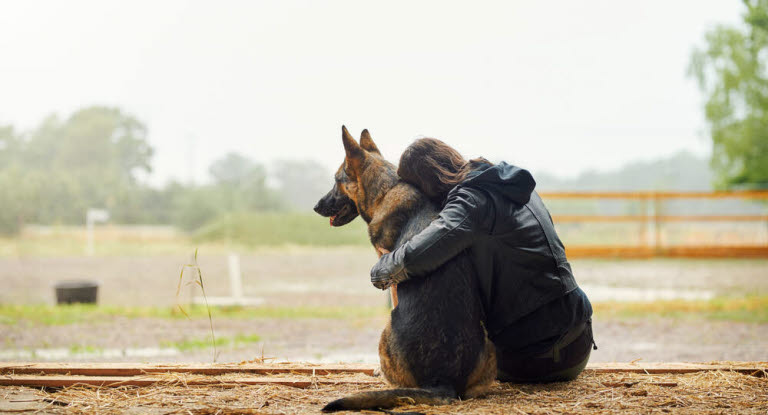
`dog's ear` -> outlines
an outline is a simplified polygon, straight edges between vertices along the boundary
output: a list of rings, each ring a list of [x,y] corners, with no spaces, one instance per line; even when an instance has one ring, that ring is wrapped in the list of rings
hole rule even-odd
[[[345,126],[342,126],[342,139],[346,154],[346,161],[347,165],[352,171],[346,173],[357,173],[359,170],[365,157],[365,151],[354,139],[348,131]]]
[[[381,154],[379,150],[371,137],[371,136],[367,129],[364,129],[361,134],[360,142],[360,146],[364,149],[370,152],[374,153]]]

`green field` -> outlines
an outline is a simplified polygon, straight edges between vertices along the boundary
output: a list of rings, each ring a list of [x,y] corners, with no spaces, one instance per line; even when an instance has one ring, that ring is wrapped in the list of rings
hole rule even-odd
[[[727,321],[761,323],[768,323],[768,296],[753,296],[744,298],[720,297],[711,300],[691,301],[676,300],[672,301],[637,302],[606,302],[593,304],[595,316],[601,319],[629,319],[642,317],[695,318]],[[185,308],[183,312],[177,307],[125,307],[76,304],[59,306],[43,305],[0,305],[0,324],[12,325],[25,324],[48,326],[67,325],[88,322],[108,321],[115,317],[131,318],[194,319],[207,319],[208,315],[205,307],[199,306]],[[328,319],[361,319],[386,316],[389,310],[383,306],[366,306],[267,307],[211,307],[212,319],[254,319],[258,318],[297,319],[319,318]]]
[[[183,311],[178,307],[133,307],[80,304],[54,306],[48,305],[0,305],[0,324],[10,325],[25,324],[49,326],[68,325],[88,322],[109,321],[113,318],[118,317],[135,319],[140,318],[185,319],[208,319],[207,309],[202,306],[185,307]],[[323,318],[328,319],[349,319],[385,316],[389,310],[382,305],[369,307],[349,306],[328,306],[308,307],[304,306],[286,307],[211,307],[212,318],[241,319],[270,318],[281,319]]]
[[[359,218],[344,227],[330,227],[328,219],[313,213],[285,212],[276,213],[253,213],[231,214],[209,223],[193,233],[184,233],[169,227],[158,226],[151,227],[105,225],[96,227],[94,250],[95,256],[118,256],[172,254],[193,252],[197,248],[210,254],[227,252],[236,249],[303,247],[369,246],[366,223]],[[38,257],[81,256],[85,254],[86,235],[83,227],[63,226],[30,226],[17,237],[0,237],[0,257]]]
[[[286,245],[321,246],[368,245],[367,228],[365,223],[360,217],[344,227],[331,227],[328,219],[313,213],[263,213],[257,214],[245,213],[228,215],[198,230],[193,236],[193,240],[199,242],[227,242],[249,247],[262,246],[282,246]]]

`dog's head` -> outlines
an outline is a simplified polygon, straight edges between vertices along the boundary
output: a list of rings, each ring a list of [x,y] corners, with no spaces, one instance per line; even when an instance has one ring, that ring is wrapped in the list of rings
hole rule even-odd
[[[314,208],[315,212],[325,217],[330,217],[330,226],[343,226],[355,219],[359,214],[354,201],[348,196],[344,190],[350,181],[344,170],[340,168],[336,173],[334,178],[335,182],[331,190],[319,200]]]
[[[342,126],[342,140],[345,149],[346,157],[334,176],[335,182],[333,188],[323,197],[319,201],[313,209],[319,214],[325,217],[330,217],[330,226],[342,226],[350,222],[360,214],[360,204],[365,198],[364,186],[360,183],[364,170],[385,162],[367,130],[362,131],[359,145],[344,126]]]

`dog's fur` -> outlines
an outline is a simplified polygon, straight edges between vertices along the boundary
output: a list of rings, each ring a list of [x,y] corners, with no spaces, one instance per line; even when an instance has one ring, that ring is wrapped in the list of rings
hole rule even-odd
[[[495,352],[482,324],[482,306],[476,287],[473,267],[467,255],[462,253],[430,273],[399,284],[397,289],[399,304],[392,310],[390,321],[382,333],[379,346],[379,353],[382,372],[389,382],[400,389],[365,392],[333,401],[322,409],[327,412],[342,410],[384,409],[408,403],[445,404],[457,398],[472,398],[484,393],[497,374]],[[401,245],[429,225],[438,216],[439,210],[416,188],[398,179],[394,166],[383,158],[367,130],[363,130],[359,145],[346,129],[342,126],[342,139],[346,153],[345,160],[335,175],[335,186],[317,204],[314,211],[329,218],[332,226],[341,226],[353,220],[358,214],[367,222],[370,239],[376,249],[390,251]]]

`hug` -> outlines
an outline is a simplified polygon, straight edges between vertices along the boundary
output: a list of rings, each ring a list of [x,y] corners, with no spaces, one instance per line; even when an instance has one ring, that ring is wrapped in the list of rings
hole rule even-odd
[[[428,227],[391,253],[383,255],[371,271],[371,281],[378,289],[416,278],[438,267],[461,251],[467,251],[475,270],[485,316],[484,322],[490,339],[496,347],[497,375],[500,381],[527,382],[565,381],[574,379],[586,366],[594,343],[591,327],[592,308],[587,296],[577,285],[551,217],[542,200],[535,191],[535,181],[528,171],[503,162],[493,164],[482,158],[466,161],[459,152],[434,137],[415,140],[402,154],[397,172],[400,178],[418,188],[442,208],[440,214]]]
[[[482,158],[466,161],[457,151],[439,140],[427,138],[417,140],[402,154],[398,167],[384,159],[367,130],[362,131],[359,143],[342,127],[345,157],[334,177],[335,185],[315,206],[315,212],[330,218],[330,226],[343,226],[360,216],[368,225],[369,240],[381,257],[371,271],[371,282],[379,289],[392,288],[394,309],[378,343],[381,373],[396,389],[358,393],[329,403],[322,411],[357,410],[390,408],[404,403],[443,404],[456,399],[469,399],[483,395],[495,379],[506,382],[548,382],[573,380],[586,367],[594,343],[591,326],[592,305],[577,285],[549,213],[534,188],[536,184],[529,172],[503,162],[494,164]]]

